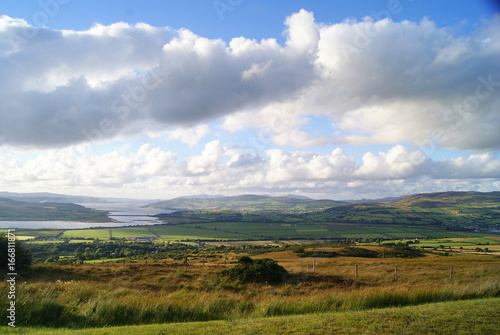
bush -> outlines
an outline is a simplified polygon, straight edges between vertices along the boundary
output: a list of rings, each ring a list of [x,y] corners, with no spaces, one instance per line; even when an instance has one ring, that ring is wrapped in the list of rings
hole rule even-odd
[[[378,258],[378,253],[375,251],[363,248],[355,247],[357,248],[351,247],[346,247],[342,249],[342,253],[344,256],[353,257]]]
[[[406,258],[414,258],[423,256],[423,252],[421,250],[414,248],[409,247],[405,245],[394,245],[390,251],[385,253],[385,257]]]
[[[243,282],[266,283],[274,285],[282,283],[289,273],[281,266],[277,264],[274,260],[265,258],[266,259],[260,259],[254,260],[247,256],[238,258],[239,264],[230,269],[225,270],[221,273],[233,280],[238,280]]]

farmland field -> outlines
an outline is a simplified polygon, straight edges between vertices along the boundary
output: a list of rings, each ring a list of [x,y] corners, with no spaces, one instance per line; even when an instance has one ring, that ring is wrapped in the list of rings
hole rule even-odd
[[[258,239],[253,235],[229,232],[218,230],[209,229],[200,224],[201,228],[197,228],[193,225],[188,226],[180,225],[173,225],[155,226],[151,227],[151,230],[160,236],[164,241],[173,241],[177,240],[181,241],[186,240],[216,240],[214,239],[229,240]]]
[[[109,239],[110,235],[109,234],[109,229],[82,229],[74,230],[68,229],[70,230],[65,230],[61,236],[61,237],[66,238],[90,238]]]
[[[271,223],[249,222],[206,222],[172,225],[160,225],[133,227],[78,229],[56,230],[39,229],[16,231],[17,234],[27,241],[31,239],[41,240],[58,239],[94,239],[107,240],[111,238],[120,239],[155,236],[164,241],[176,241],[219,240],[229,241],[289,239],[381,239],[385,240],[402,239],[423,239],[481,237],[486,233],[473,232],[450,231],[434,227],[420,226],[369,224],[323,223]]]
[[[125,238],[142,237],[151,236],[154,234],[146,227],[124,227],[122,228],[116,228],[108,229],[111,231],[112,237],[119,238]]]

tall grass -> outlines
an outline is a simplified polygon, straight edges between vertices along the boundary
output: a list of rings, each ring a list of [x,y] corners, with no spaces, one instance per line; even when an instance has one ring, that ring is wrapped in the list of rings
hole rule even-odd
[[[277,299],[267,304],[263,301],[262,306],[265,316],[275,316],[305,314],[320,313],[336,311],[356,311],[380,308],[408,306],[439,302],[481,298],[500,296],[500,282],[492,283],[487,287],[477,289],[461,287],[431,288],[424,288],[422,287],[413,289],[403,288],[397,289],[391,288],[369,289],[364,289],[354,292],[317,295],[298,299],[294,297],[281,299]]]
[[[109,326],[177,322],[219,320],[246,317],[276,316],[319,313],[335,311],[357,311],[378,308],[395,307],[456,300],[500,296],[500,282],[490,281],[478,287],[464,286],[454,286],[442,288],[366,288],[349,292],[312,292],[304,296],[293,294],[287,297],[277,293],[256,297],[246,296],[231,293],[183,292],[183,294],[161,292],[157,293],[138,290],[125,290],[118,288],[114,290],[105,290],[103,286],[82,282],[62,282],[45,285],[35,284],[20,284],[18,289],[17,310],[17,324],[21,325],[59,327],[57,326],[74,327]],[[6,318],[6,314],[2,309],[0,317]]]
[[[406,306],[437,302],[500,296],[500,270],[498,259],[471,258],[461,260],[457,258],[453,264],[457,274],[452,283],[446,278],[446,269],[450,265],[441,259],[397,261],[402,270],[398,282],[392,282],[390,270],[393,260],[380,261],[358,259],[361,278],[354,278],[352,272],[352,260],[342,259],[318,264],[319,274],[302,274],[300,282],[278,286],[235,283],[219,275],[221,268],[198,266],[183,268],[176,266],[160,266],[153,264],[125,264],[83,265],[64,268],[64,280],[56,280],[49,268],[44,268],[26,282],[18,282],[16,288],[16,325],[80,328],[125,325],[233,319],[320,313],[336,311],[358,311],[380,308]],[[7,282],[0,283],[0,301],[7,301]],[[288,263],[299,269],[303,260],[289,259]],[[0,318],[6,319],[6,308],[0,308]],[[418,274],[418,279],[408,274]],[[57,271],[58,265],[51,265]]]

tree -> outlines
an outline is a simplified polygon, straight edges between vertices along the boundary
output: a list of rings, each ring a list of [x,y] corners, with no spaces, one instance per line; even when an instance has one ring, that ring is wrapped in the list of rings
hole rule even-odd
[[[10,255],[13,253],[10,251],[14,251],[15,270],[23,270],[31,266],[32,258],[30,251],[23,246],[18,240],[12,237],[8,237],[4,234],[0,234],[0,270],[8,270],[8,266],[10,262]],[[6,272],[12,272],[11,270]]]
[[[238,263],[243,265],[245,266],[249,266],[253,264],[253,260],[248,256],[242,256],[238,258]]]

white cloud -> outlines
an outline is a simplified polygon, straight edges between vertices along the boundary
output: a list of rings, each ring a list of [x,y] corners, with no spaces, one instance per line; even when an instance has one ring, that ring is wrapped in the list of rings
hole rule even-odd
[[[397,190],[402,194],[421,191],[467,188],[487,191],[498,186],[500,163],[495,150],[500,150],[500,66],[500,15],[470,34],[459,36],[427,19],[418,22],[365,19],[361,22],[317,23],[312,13],[302,10],[285,19],[283,45],[271,38],[258,41],[237,36],[228,43],[199,36],[188,30],[152,27],[144,23],[99,25],[85,31],[57,30],[30,26],[23,20],[0,15],[0,186],[20,190],[36,190],[96,192],[101,186],[111,192],[149,190],[160,196],[168,192],[198,193],[201,187],[213,192],[307,192],[311,194],[348,197],[355,192],[374,194],[387,190]],[[126,149],[92,153],[102,142],[148,135],[161,139],[177,139],[192,148],[212,134],[208,122],[222,119],[220,139],[205,144],[201,153],[180,159],[177,151],[145,145],[135,152]],[[345,145],[389,144],[394,147],[384,152],[365,153],[360,162],[337,147],[327,154],[307,152],[306,147]],[[241,139],[247,126],[254,128],[258,138],[247,139],[250,146],[258,142],[259,150],[239,147],[223,140]],[[434,156],[436,147],[475,151],[471,156],[443,159]],[[319,120],[328,124],[316,132],[310,130]],[[36,33],[28,39],[22,36],[26,29]],[[18,149],[40,150],[21,154]]]
[[[63,149],[54,149],[32,154],[30,158],[6,157],[0,156],[0,188],[15,191],[46,191],[64,193],[97,195],[97,190],[105,194],[119,196],[139,196],[152,198],[197,193],[215,194],[262,193],[281,193],[298,192],[337,199],[351,197],[355,194],[374,195],[378,196],[445,190],[473,189],[480,190],[494,190],[500,177],[500,159],[494,154],[475,154],[465,158],[455,158],[443,160],[432,160],[425,157],[421,151],[398,145],[378,154],[366,153],[359,162],[339,148],[324,154],[300,151],[268,150],[264,156],[239,149],[230,149],[216,139],[206,144],[200,154],[180,159],[173,152],[146,144],[133,151],[121,148],[100,154],[84,154],[82,148],[70,147]]]
[[[432,144],[459,149],[498,149],[499,133],[490,128],[498,123],[499,95],[498,58],[500,54],[499,16],[484,25],[483,30],[459,37],[427,19],[418,22],[364,19],[360,22],[348,21],[330,24],[317,24],[312,13],[302,10],[285,19],[286,43],[280,46],[273,38],[259,41],[238,37],[229,42],[204,38],[186,30],[173,31],[169,28],[156,28],[143,23],[133,25],[118,23],[107,26],[97,25],[86,31],[54,30],[29,26],[26,22],[4,16],[0,17],[0,51],[4,64],[0,73],[0,144],[37,147],[60,147],[72,144],[147,133],[153,123],[156,130],[195,126],[224,117],[226,128],[242,129],[247,126],[260,127],[267,131],[275,144],[302,147],[327,144],[331,141],[350,144],[411,142],[418,145],[434,137]],[[343,137],[315,138],[301,129],[309,115],[324,115],[343,130]],[[37,32],[31,39],[23,38],[23,28]],[[172,137],[186,140],[186,135],[174,131]],[[277,117],[283,125],[266,121]],[[192,145],[199,134],[186,142]],[[239,118],[253,121],[245,124]]]
[[[168,137],[172,139],[178,139],[182,142],[189,145],[189,146],[193,146],[197,144],[204,136],[210,134],[211,132],[210,128],[206,125],[198,125],[200,126],[189,128],[179,128],[169,133]]]
[[[363,162],[355,172],[355,176],[368,179],[404,179],[417,176],[425,172],[422,169],[427,161],[427,159],[421,151],[411,150],[401,145],[397,145],[389,150],[388,153],[380,152],[378,157],[368,151],[363,157]]]
[[[187,172],[191,174],[197,175],[202,174],[206,175],[217,170],[217,168],[221,166],[221,162],[220,161],[226,150],[218,140],[214,140],[206,144],[204,150],[200,156],[196,156],[190,157],[187,163]]]

